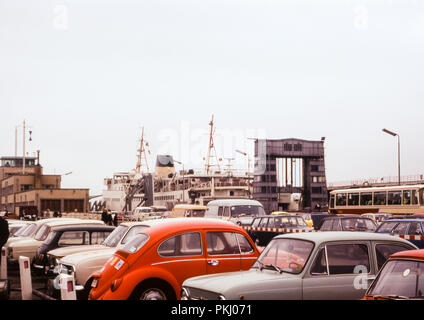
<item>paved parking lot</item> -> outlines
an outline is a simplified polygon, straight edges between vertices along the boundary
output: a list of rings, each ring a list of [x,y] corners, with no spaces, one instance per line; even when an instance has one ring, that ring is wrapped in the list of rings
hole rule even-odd
[[[21,284],[20,281],[19,266],[9,267],[8,272],[8,278],[10,282],[10,289],[9,300],[22,300]],[[32,288],[41,292],[46,293],[44,280],[43,277],[32,274]],[[32,296],[32,300],[42,300],[42,298],[34,294]]]

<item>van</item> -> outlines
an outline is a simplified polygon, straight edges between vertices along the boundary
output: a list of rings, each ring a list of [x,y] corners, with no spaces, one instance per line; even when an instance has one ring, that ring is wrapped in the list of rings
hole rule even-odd
[[[173,209],[170,217],[204,217],[206,212],[207,208],[208,207],[200,205],[182,204],[176,204]]]
[[[231,221],[241,226],[250,225],[254,217],[262,215],[266,215],[265,211],[262,204],[258,201],[249,199],[224,199],[222,200],[213,200],[208,203],[206,212],[205,217],[215,218],[219,218]]]
[[[161,217],[160,213],[154,212],[154,209],[150,207],[138,207],[133,210],[132,217],[133,220],[141,221],[145,220],[156,219],[162,218]]]

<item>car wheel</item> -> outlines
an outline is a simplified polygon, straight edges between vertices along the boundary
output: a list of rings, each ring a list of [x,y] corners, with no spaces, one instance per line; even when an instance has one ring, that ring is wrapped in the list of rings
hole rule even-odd
[[[138,286],[134,292],[131,298],[133,300],[171,300],[176,299],[174,292],[170,286],[160,281],[149,281]]]

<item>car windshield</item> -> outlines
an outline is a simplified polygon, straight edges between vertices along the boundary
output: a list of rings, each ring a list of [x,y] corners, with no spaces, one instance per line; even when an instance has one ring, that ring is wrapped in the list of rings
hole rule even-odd
[[[392,260],[387,262],[387,263],[382,270],[378,278],[373,284],[369,291],[368,296],[388,298],[407,298],[424,299],[424,261],[400,260]]]
[[[116,228],[115,228],[103,242],[102,245],[104,245],[110,247],[116,247],[126,232],[128,228],[129,227],[122,225],[120,225]]]
[[[307,225],[301,217],[281,216],[282,217],[278,216],[274,218],[274,227],[277,228],[285,228],[302,227]]]
[[[192,213],[192,217],[204,217],[205,215],[205,210],[193,210]]]
[[[273,239],[264,250],[253,266],[251,268],[258,268],[261,270],[268,269],[295,274],[301,273],[312,251],[314,244],[310,241],[295,239],[282,238],[278,239]]]
[[[379,233],[390,233],[393,228],[398,222],[384,222],[377,228],[376,232]]]
[[[261,206],[243,205],[239,205],[235,206],[231,206],[231,215],[232,217],[245,216],[243,215],[250,216],[255,216],[264,215],[266,214],[264,210]]]
[[[358,218],[348,218],[340,220],[342,221],[342,226],[343,230],[348,231],[369,231],[373,232],[374,231],[376,227],[374,223],[370,219]]]
[[[131,239],[121,250],[132,254],[137,252],[146,244],[149,239],[149,237],[148,235],[143,233],[140,233],[131,238]]]
[[[14,236],[27,236],[31,235],[33,231],[34,231],[36,227],[35,224],[29,224],[24,226],[14,233]]]
[[[50,228],[48,225],[42,225],[35,234],[34,239],[38,241],[44,241],[50,232],[51,229]]]

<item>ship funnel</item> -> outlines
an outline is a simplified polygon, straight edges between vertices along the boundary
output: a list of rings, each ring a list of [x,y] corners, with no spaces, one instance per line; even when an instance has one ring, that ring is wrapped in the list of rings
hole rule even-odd
[[[155,174],[159,176],[168,176],[169,174],[173,174],[175,173],[173,156],[169,155],[158,155],[157,158],[156,163]]]

